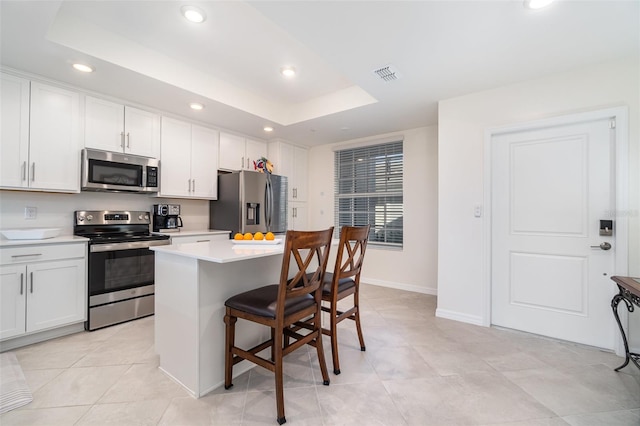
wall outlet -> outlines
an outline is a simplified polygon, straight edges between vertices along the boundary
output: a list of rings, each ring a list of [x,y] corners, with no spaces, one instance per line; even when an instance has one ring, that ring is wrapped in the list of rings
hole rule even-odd
[[[25,207],[24,216],[24,218],[29,220],[36,219],[37,215],[37,208],[35,207]]]

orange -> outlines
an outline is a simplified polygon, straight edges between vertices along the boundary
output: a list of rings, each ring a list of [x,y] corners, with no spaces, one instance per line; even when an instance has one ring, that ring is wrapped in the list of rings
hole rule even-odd
[[[252,233],[248,232],[244,234],[243,239],[246,240],[252,240],[253,238],[253,237]]]
[[[243,234],[239,233],[236,233],[234,236],[234,240],[243,240]]]
[[[254,235],[254,240],[263,240],[265,235],[260,232],[256,232]]]
[[[265,239],[268,240],[273,240],[275,239],[275,235],[271,232],[269,232],[265,235]]]

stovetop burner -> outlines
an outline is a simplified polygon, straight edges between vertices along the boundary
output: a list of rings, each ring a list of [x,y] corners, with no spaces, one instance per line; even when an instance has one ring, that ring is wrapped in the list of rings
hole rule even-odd
[[[128,242],[147,241],[168,240],[171,236],[150,233],[150,213],[146,211],[120,211],[106,210],[104,211],[75,211],[74,235],[81,236],[89,238],[91,244],[102,244],[118,242]]]

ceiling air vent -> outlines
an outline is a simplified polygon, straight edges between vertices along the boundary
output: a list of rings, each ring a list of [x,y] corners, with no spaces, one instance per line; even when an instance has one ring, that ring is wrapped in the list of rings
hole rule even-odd
[[[387,65],[373,71],[376,75],[386,82],[397,80],[402,76],[398,72],[393,65]]]

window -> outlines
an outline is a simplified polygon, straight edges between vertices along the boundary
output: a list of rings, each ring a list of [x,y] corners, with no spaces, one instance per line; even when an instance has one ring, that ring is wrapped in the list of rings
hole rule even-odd
[[[372,225],[368,244],[375,244],[402,247],[403,239],[403,141],[393,142],[341,150],[335,152],[335,232],[338,233],[341,226],[355,226]]]

